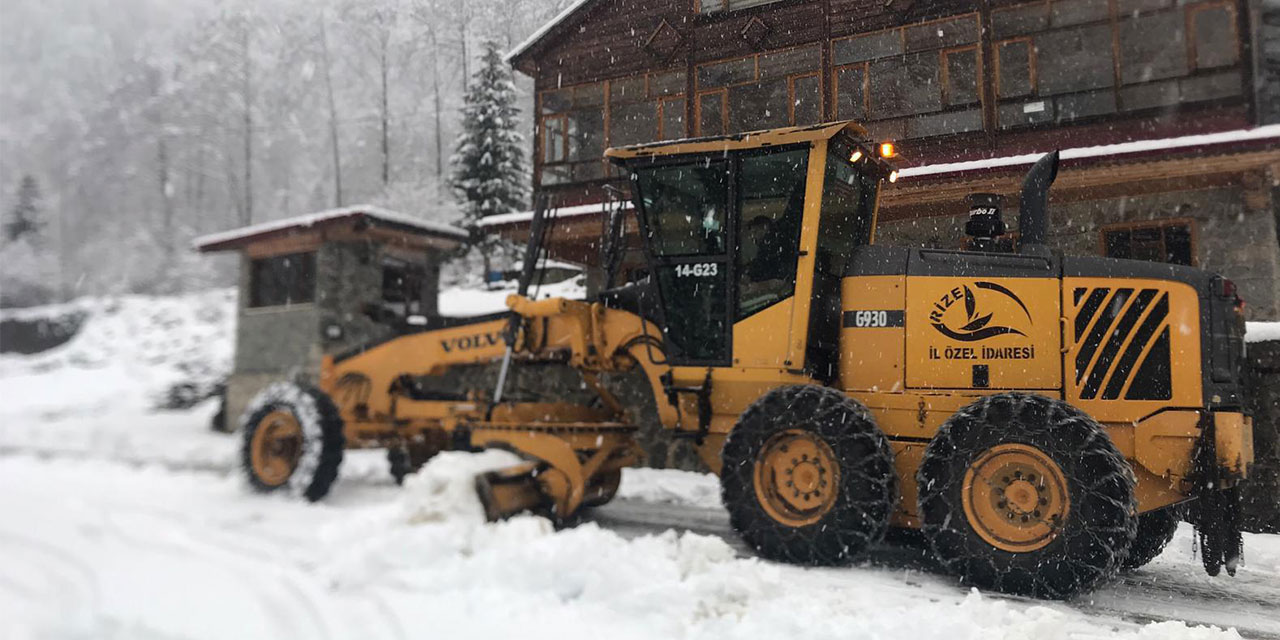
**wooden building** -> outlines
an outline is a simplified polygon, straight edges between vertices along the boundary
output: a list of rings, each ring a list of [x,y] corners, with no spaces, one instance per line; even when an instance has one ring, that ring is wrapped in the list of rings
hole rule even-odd
[[[1280,247],[1274,186],[1280,183],[1280,125],[1280,76],[1280,10],[1257,0],[580,0],[508,55],[512,65],[535,80],[534,181],[560,214],[551,242],[559,257],[591,264],[610,199],[606,185],[626,186],[601,157],[608,146],[846,119],[860,120],[877,138],[898,142],[903,179],[884,192],[878,242],[956,248],[963,243],[963,195],[981,190],[1014,195],[1021,175],[1038,153],[1065,148],[1065,164],[1054,193],[1054,243],[1066,251],[1189,263],[1219,271],[1238,282],[1253,318],[1280,318]],[[489,228],[519,238],[530,216],[514,214],[490,219]],[[1006,198],[1006,220],[1015,220],[1016,198]]]

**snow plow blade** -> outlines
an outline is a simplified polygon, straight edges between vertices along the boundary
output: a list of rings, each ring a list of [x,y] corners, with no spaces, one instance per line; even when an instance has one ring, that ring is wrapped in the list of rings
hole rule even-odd
[[[538,464],[530,462],[477,475],[475,481],[476,490],[488,521],[492,522],[501,520],[523,512],[536,510],[549,504],[549,498],[543,494],[536,478]]]

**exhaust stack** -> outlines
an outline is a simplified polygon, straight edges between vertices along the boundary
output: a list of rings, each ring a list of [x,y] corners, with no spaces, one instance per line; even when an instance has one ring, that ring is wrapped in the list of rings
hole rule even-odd
[[[1024,180],[1019,203],[1019,211],[1020,253],[1042,255],[1049,253],[1045,242],[1048,220],[1048,192],[1058,173],[1059,161],[1059,151],[1053,151],[1040,158],[1028,172]]]

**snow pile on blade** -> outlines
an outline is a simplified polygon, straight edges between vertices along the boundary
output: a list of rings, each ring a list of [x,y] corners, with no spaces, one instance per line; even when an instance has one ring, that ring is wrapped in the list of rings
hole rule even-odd
[[[483,521],[485,517],[483,508],[476,493],[474,478],[480,474],[521,463],[521,459],[513,453],[499,450],[490,450],[475,454],[456,452],[443,452],[434,457],[426,467],[406,478],[400,500],[400,519],[410,524],[441,522],[451,519]]]

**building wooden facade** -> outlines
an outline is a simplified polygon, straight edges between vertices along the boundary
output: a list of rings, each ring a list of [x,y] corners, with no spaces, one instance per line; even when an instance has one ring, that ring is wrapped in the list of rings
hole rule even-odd
[[[555,206],[578,214],[562,218],[553,240],[560,256],[591,263],[609,185],[621,183],[601,155],[610,146],[845,119],[860,120],[876,138],[898,142],[904,179],[883,193],[880,242],[957,248],[963,241],[963,195],[981,190],[1012,195],[1032,153],[1070,149],[1054,198],[1055,244],[1068,251],[1190,263],[1222,272],[1238,282],[1256,318],[1280,318],[1280,244],[1277,240],[1275,184],[1280,184],[1280,130],[1266,126],[1280,120],[1276,51],[1280,13],[1256,0],[582,0],[509,54],[513,66],[535,80],[534,181]],[[509,215],[491,226],[518,237],[523,219]],[[1006,219],[1013,220],[1014,199],[1007,198]]]

